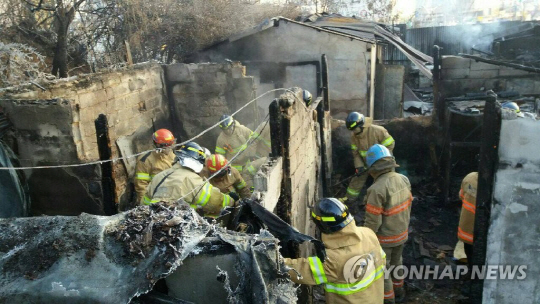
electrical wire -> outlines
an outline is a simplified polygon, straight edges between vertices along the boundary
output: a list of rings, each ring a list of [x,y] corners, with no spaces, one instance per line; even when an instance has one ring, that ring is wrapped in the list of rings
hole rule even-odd
[[[269,121],[269,114],[267,114],[264,125],[258,133],[259,135],[255,137],[251,137],[243,144],[247,147],[243,150],[238,151],[232,158],[228,160],[230,164],[231,163],[241,154],[249,148],[261,135],[260,135],[267,125]],[[196,191],[195,197],[196,197],[198,193],[204,187],[206,183],[203,183],[198,187],[193,188],[192,190],[178,199],[177,201],[182,200],[186,197],[192,193]],[[221,172],[227,168],[225,167],[217,171],[212,175],[208,178],[207,177],[206,181],[207,182],[216,176]]]
[[[15,167],[0,167],[0,170],[27,170],[42,169],[63,168],[78,167],[94,165],[99,165],[110,162],[116,162],[121,160],[125,160],[137,157],[146,153],[154,151],[159,150],[159,149],[153,149],[130,155],[111,159],[95,161],[79,164],[56,165],[46,166],[37,166]],[[282,88],[270,90],[262,94],[248,102],[243,106],[229,116],[234,116],[251,104],[264,96],[270,93],[278,91],[284,91],[292,93],[295,98],[298,100],[300,99],[290,89]],[[175,148],[184,144],[192,141],[204,135],[227,119],[219,121],[215,124],[208,128],[202,131],[202,132],[190,139],[174,145],[171,147]]]

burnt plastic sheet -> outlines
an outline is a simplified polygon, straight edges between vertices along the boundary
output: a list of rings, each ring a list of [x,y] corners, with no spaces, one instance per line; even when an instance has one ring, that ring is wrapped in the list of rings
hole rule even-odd
[[[114,216],[107,217],[84,214],[76,217],[58,216],[51,217],[17,218],[0,220],[0,299],[6,303],[127,303],[134,297],[149,291],[158,279],[162,278],[178,267],[181,263],[213,227],[200,217],[188,206],[183,204],[178,207],[158,203],[149,207],[145,206]]]
[[[312,243],[316,249],[317,255],[323,262],[326,258],[326,254],[324,244],[319,240],[307,235],[303,234],[282,220],[276,215],[266,209],[255,201],[251,200],[246,200],[247,205],[249,205],[254,215],[265,224],[270,232],[275,236],[285,245],[289,243],[302,243],[308,241]]]
[[[287,269],[279,253],[279,241],[268,232],[263,230],[258,234],[245,234],[228,231],[208,222],[202,218],[187,204],[181,203],[160,203],[144,206],[110,217],[84,214],[76,217],[61,216],[0,219],[0,303],[128,303],[137,296],[148,293],[159,279],[167,277],[175,270],[182,271],[181,265],[185,259],[200,254],[208,255],[208,263],[212,263],[214,247],[232,246],[236,252],[235,272],[241,277],[240,283],[235,286],[230,285],[227,272],[220,272],[216,280],[203,281],[199,284],[216,284],[227,291],[229,303],[296,303],[296,289],[291,281],[287,279]],[[165,295],[159,296],[155,293],[148,295],[154,301],[163,296],[159,303],[177,300]],[[209,239],[215,239],[223,244],[202,250]],[[138,298],[135,303],[146,303],[144,298]],[[198,276],[188,279],[194,281],[201,280]]]
[[[240,282],[236,288],[232,287],[229,282],[227,273],[223,271],[219,272],[223,279],[225,288],[229,295],[227,299],[229,303],[296,303],[297,299],[296,294],[296,289],[288,278],[287,271],[288,269],[283,262],[279,253],[278,240],[273,237],[269,232],[263,230],[259,235],[249,235],[226,233],[218,233],[218,237],[225,242],[234,246],[238,254],[238,259],[235,269],[240,278]]]

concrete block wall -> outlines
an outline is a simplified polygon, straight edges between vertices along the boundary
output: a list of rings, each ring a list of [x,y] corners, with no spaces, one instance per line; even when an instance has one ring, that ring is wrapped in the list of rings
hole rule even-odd
[[[283,157],[277,157],[269,160],[265,165],[261,166],[254,179],[254,197],[258,199],[261,205],[270,211],[274,211],[278,203],[281,192],[283,176]]]
[[[171,90],[171,102],[174,106],[174,123],[178,130],[182,140],[190,138],[217,123],[222,114],[231,114],[253,98],[256,90],[253,77],[245,77],[245,68],[238,64],[224,64],[203,63],[199,64],[176,64],[165,66],[165,72],[167,83]],[[255,102],[235,116],[239,122],[253,129],[260,121]],[[216,140],[220,133],[220,128],[215,128],[196,140],[198,143],[214,152]]]
[[[322,195],[321,182],[321,163],[320,148],[319,125],[316,120],[313,108],[308,109],[302,101],[302,90],[294,87],[295,94],[288,92],[280,97],[281,110],[283,117],[288,123],[284,124],[286,129],[284,133],[289,135],[283,140],[288,143],[285,148],[284,175],[284,187],[290,200],[290,204],[287,216],[293,226],[303,233],[311,235],[315,234],[315,228],[313,223],[310,219],[310,210],[307,206],[313,206]]]
[[[164,85],[162,68],[157,64],[141,64],[128,69],[105,73],[100,73],[52,82],[41,91],[35,87],[21,87],[0,93],[0,101],[16,130],[17,152],[23,166],[58,165],[89,162],[99,159],[95,122],[100,114],[105,114],[108,119],[110,145],[113,159],[121,156],[116,143],[117,139],[127,136],[131,138],[136,152],[152,148],[151,137],[153,121],[156,127],[170,127],[168,104]],[[48,169],[26,171],[31,190],[33,213],[76,215],[82,212],[97,214],[103,214],[101,179],[101,169],[98,165],[74,168]],[[129,199],[126,191],[129,178],[122,162],[115,162],[113,166],[113,174],[116,184],[115,194],[117,203]]]
[[[464,58],[456,56],[443,56],[442,61],[442,69],[441,74],[442,78],[441,93],[444,97],[453,97],[472,92],[478,92],[490,90],[499,91],[518,91],[523,95],[540,93],[540,74],[482,62],[478,62],[473,59]]]

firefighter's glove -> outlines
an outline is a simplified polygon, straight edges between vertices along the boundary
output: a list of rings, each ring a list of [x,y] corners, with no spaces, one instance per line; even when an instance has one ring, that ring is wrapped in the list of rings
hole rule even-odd
[[[226,206],[228,207],[223,208],[220,213],[220,216],[226,215],[233,212],[235,208],[230,206]]]
[[[229,192],[228,195],[236,201],[239,201],[240,199],[240,195],[239,197],[238,193],[234,192]]]
[[[324,263],[327,257],[324,245],[321,241],[317,240],[311,240],[315,248],[317,257],[321,260],[322,263]]]
[[[225,150],[229,152],[229,153],[233,153],[233,149],[231,145],[229,144],[228,144],[223,147],[224,149]]]
[[[355,172],[355,176],[360,176],[366,172],[367,171],[365,167],[357,167]]]

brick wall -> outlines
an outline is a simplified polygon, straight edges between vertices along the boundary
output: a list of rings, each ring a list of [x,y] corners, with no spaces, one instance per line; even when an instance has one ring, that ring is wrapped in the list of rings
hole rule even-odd
[[[174,107],[174,123],[182,140],[191,138],[218,122],[221,115],[232,113],[255,97],[255,89],[253,77],[245,77],[245,67],[238,64],[225,64],[204,63],[200,64],[177,64],[165,66],[167,83],[171,91],[171,102]],[[238,121],[254,130],[263,117],[259,116],[255,102],[235,116]],[[197,139],[198,143],[214,151],[216,140],[220,132],[218,127]]]
[[[77,163],[99,160],[95,123],[94,122],[100,114],[105,114],[108,119],[110,145],[113,159],[122,156],[116,143],[120,139],[128,137],[133,146],[130,150],[137,152],[152,148],[151,137],[153,121],[156,127],[169,127],[169,113],[163,79],[163,70],[158,64],[141,64],[132,68],[106,73],[98,73],[50,83],[40,90],[35,87],[22,87],[0,93],[0,101],[15,129],[15,136],[17,140],[17,152],[23,166],[58,165]],[[30,184],[34,214],[77,214],[84,212],[99,214],[103,213],[103,207],[100,166],[87,166],[77,168],[47,169],[35,170],[26,172]],[[116,202],[125,204],[129,197],[127,187],[129,177],[124,162],[114,162],[112,172],[116,182],[115,197]]]
[[[540,93],[540,74],[482,62],[478,62],[473,59],[464,58],[456,56],[444,56],[442,59],[442,69],[441,74],[442,78],[441,85],[441,94],[445,97],[453,97],[462,95],[471,92],[480,92],[481,89],[499,91],[517,91],[523,95]]]

